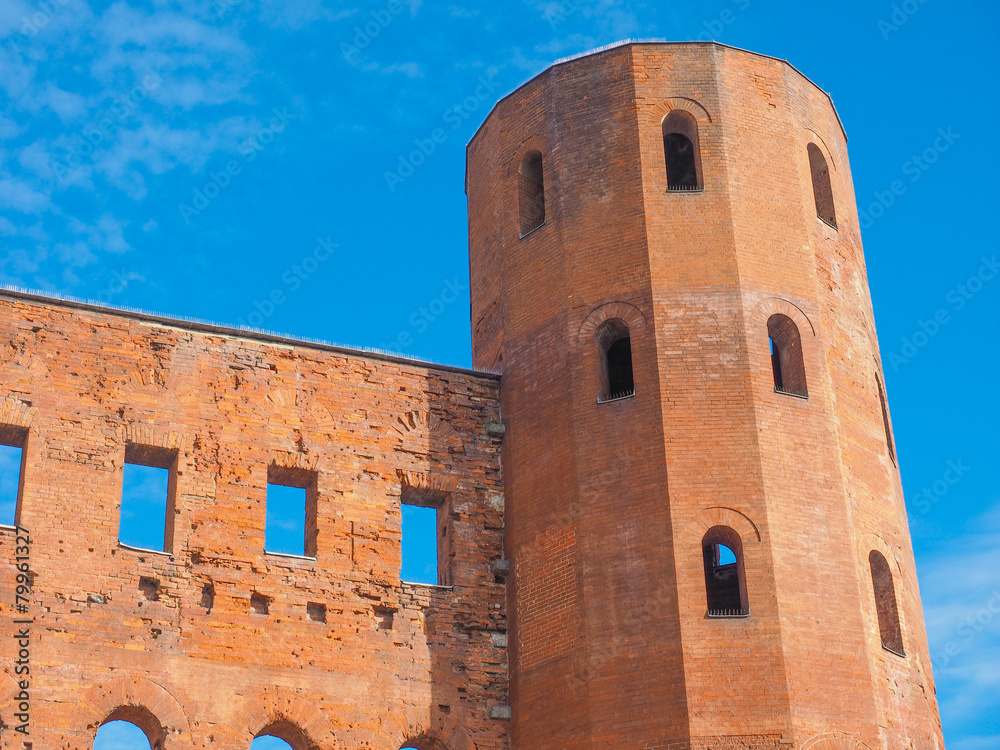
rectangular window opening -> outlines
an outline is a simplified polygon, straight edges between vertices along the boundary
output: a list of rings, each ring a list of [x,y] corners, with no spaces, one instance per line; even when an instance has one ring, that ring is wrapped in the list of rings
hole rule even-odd
[[[448,512],[444,506],[445,498],[439,495],[425,493],[406,487],[401,497],[402,529],[401,568],[400,577],[403,582],[433,585],[451,585],[448,567],[444,564],[448,558],[448,547],[451,543],[447,527]]]
[[[27,436],[27,429],[8,426],[0,426],[0,525],[13,527],[17,525],[19,518],[20,500],[22,492],[22,483],[24,458],[24,448]]]
[[[312,558],[316,557],[317,521],[316,515],[317,501],[317,476],[315,472],[302,469],[289,469],[272,465],[268,472],[265,532],[265,552]]]
[[[173,544],[173,529],[176,482],[176,451],[155,447],[129,444],[126,449],[120,512],[119,540],[123,545],[154,551],[171,552]]]

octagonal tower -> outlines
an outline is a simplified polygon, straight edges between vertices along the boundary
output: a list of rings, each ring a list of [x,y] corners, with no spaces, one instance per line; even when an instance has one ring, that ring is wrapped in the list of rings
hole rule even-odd
[[[786,62],[713,43],[634,43],[558,63],[500,101],[467,148],[474,365],[501,370],[506,500],[513,750],[673,748],[939,750],[943,747],[910,539],[892,440],[843,127],[829,97]]]

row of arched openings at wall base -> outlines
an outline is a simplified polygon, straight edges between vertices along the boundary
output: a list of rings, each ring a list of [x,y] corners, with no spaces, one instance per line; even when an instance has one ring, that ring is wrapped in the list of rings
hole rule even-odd
[[[128,721],[122,720],[114,720],[105,723],[99,728],[93,746],[93,750],[160,750],[158,741],[156,748],[152,747],[146,733],[136,725]],[[250,746],[250,750],[298,750],[281,738],[266,734],[261,734],[253,740]],[[405,747],[400,750],[417,750],[411,747]]]
[[[93,750],[160,750],[160,742],[156,743],[158,747],[153,747],[145,732],[136,725],[130,722],[122,720],[113,720],[102,725],[98,731],[93,746]],[[262,734],[254,739],[249,746],[250,750],[296,750],[291,745],[282,739],[266,734]]]

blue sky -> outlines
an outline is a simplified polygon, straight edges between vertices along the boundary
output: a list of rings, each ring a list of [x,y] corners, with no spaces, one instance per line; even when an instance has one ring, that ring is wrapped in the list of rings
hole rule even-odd
[[[994,749],[1000,730],[1000,510],[997,451],[1000,279],[974,280],[999,251],[985,219],[996,215],[998,4],[985,2],[926,0],[811,3],[773,0],[692,0],[684,3],[610,0],[471,2],[357,4],[330,0],[45,0],[2,0],[0,15],[0,282],[175,314],[262,327],[351,345],[393,348],[411,355],[465,366],[470,361],[463,148],[494,101],[560,57],[628,37],[710,38],[788,59],[833,95],[848,133],[857,194],[866,215],[865,250],[948,747],[954,750]],[[444,142],[402,181],[385,178],[436,127],[445,130]],[[368,24],[373,33],[366,43],[354,30]]]

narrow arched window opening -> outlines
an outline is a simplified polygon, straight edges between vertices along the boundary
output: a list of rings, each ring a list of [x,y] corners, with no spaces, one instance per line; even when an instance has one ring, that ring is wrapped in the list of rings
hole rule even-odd
[[[533,231],[545,223],[545,203],[543,165],[542,154],[537,151],[532,151],[525,156],[521,163],[519,170],[519,195],[520,233],[522,237]]]
[[[697,121],[691,114],[683,110],[673,110],[664,119],[662,125],[663,141],[668,187],[668,191],[689,191],[701,189],[703,185],[701,175],[700,153]]]
[[[876,380],[880,402],[884,430],[887,449],[891,460],[896,463],[896,456],[889,417],[885,392],[880,378],[876,374]]]
[[[810,166],[817,217],[836,229],[837,225],[829,167],[821,150],[815,144],[810,143],[807,148]]]
[[[775,392],[807,398],[808,393],[800,332],[792,319],[782,314],[774,314],[768,320],[767,325]]]
[[[702,542],[707,601],[707,616],[711,618],[724,617],[749,617],[749,606],[746,588],[742,541],[737,533],[732,528],[717,526],[707,532]]]
[[[597,401],[602,402],[634,396],[635,391],[630,330],[625,321],[613,319],[604,322],[598,330],[597,336],[601,362],[601,391]]]
[[[891,569],[884,556],[876,550],[872,550],[869,557],[881,641],[884,648],[900,656],[905,656],[899,617]]]

